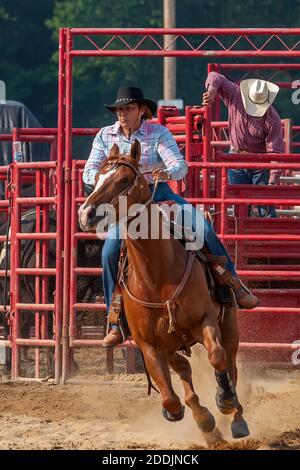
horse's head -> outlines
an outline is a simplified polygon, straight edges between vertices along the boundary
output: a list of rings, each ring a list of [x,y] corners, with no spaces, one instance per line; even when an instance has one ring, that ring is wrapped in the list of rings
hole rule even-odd
[[[96,225],[105,215],[104,206],[108,211],[110,207],[114,209],[117,222],[119,219],[119,200],[120,196],[126,196],[128,209],[133,203],[144,203],[151,195],[148,185],[139,168],[139,162],[141,155],[141,147],[139,141],[135,140],[131,147],[130,155],[120,154],[118,144],[114,144],[109,155],[102,164],[95,178],[95,186],[94,190],[87,198],[85,202],[79,209],[79,220],[82,230],[87,231],[95,229]],[[96,210],[101,206],[101,211]]]

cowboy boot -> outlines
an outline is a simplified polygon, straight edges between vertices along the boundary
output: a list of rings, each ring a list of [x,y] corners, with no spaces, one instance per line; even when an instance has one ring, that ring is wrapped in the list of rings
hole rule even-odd
[[[114,326],[104,338],[102,341],[102,347],[106,348],[110,347],[114,347],[123,342],[123,337],[120,329],[119,326]]]
[[[116,288],[113,294],[110,308],[108,318],[108,326],[107,331],[109,331],[106,335],[102,341],[102,347],[106,348],[109,347],[114,347],[123,342],[123,337],[119,323],[120,316],[123,314],[124,316],[124,310],[122,298],[121,294],[118,288]],[[109,326],[112,328],[109,330]]]
[[[237,304],[240,307],[244,309],[251,309],[256,307],[259,303],[259,299],[254,295],[251,292],[241,281],[239,278],[235,277],[227,270],[220,265],[213,265],[212,267],[214,271],[217,275],[217,279],[221,284],[225,285],[233,290]]]

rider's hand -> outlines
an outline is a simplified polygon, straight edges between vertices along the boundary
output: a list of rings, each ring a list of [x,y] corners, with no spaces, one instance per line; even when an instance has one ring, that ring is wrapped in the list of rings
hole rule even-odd
[[[154,180],[156,179],[160,179],[165,181],[168,180],[169,180],[169,173],[165,170],[161,169],[157,169],[152,172],[152,176]]]
[[[215,100],[216,94],[216,90],[209,90],[211,91],[206,91],[203,95],[203,100],[202,105],[205,106],[211,105]]]

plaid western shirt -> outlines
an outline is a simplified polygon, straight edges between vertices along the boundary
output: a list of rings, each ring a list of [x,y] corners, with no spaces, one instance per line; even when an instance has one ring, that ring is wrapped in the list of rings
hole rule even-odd
[[[232,148],[231,152],[238,153],[242,152],[257,153],[284,153],[283,131],[280,118],[276,110],[271,106],[267,111],[263,117],[254,117],[247,114],[244,107],[239,85],[232,82],[222,75],[216,72],[209,72],[205,85],[208,90],[216,90],[228,109],[229,121],[229,136]],[[278,183],[282,169],[271,170],[269,183]]]
[[[86,184],[94,185],[95,181],[95,176],[98,171],[101,164],[108,155],[114,143],[118,144],[121,154],[129,154],[131,146],[135,139],[139,140],[141,144],[141,158],[140,162],[142,171],[152,171],[159,168],[168,170],[172,179],[175,180],[181,179],[186,175],[188,168],[175,140],[170,132],[166,127],[143,120],[139,129],[132,133],[129,140],[121,131],[121,127],[118,120],[114,125],[103,127],[96,136],[94,140],[91,152],[84,169],[83,179]],[[144,176],[150,183],[154,183],[150,172]]]

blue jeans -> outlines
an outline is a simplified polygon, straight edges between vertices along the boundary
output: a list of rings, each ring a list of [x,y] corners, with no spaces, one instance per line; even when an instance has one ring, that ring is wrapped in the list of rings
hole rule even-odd
[[[238,184],[243,185],[241,184],[256,185],[268,185],[270,174],[270,170],[260,170],[256,169],[252,170],[240,169],[228,169],[228,180],[231,185]],[[257,206],[259,215],[261,217],[269,216],[270,217],[277,217],[276,212],[274,206]]]
[[[121,241],[122,240],[115,237],[116,233],[119,234],[119,230],[114,227],[114,228],[108,230],[108,233],[102,251],[102,266],[104,270],[102,277],[105,300],[108,312],[110,306],[117,279],[118,269],[118,262],[120,253]],[[234,265],[225,248],[215,233],[210,223],[205,220],[204,231],[204,244],[213,255],[226,256],[227,262],[225,266],[235,277],[237,276]],[[189,204],[185,199],[173,192],[167,183],[159,183],[155,194],[154,201],[159,202],[170,200],[182,205]],[[224,301],[228,300],[228,289],[224,286],[219,286],[218,292],[220,297]],[[154,185],[150,185],[150,190],[153,191]],[[114,238],[110,238],[110,234],[114,233]]]

